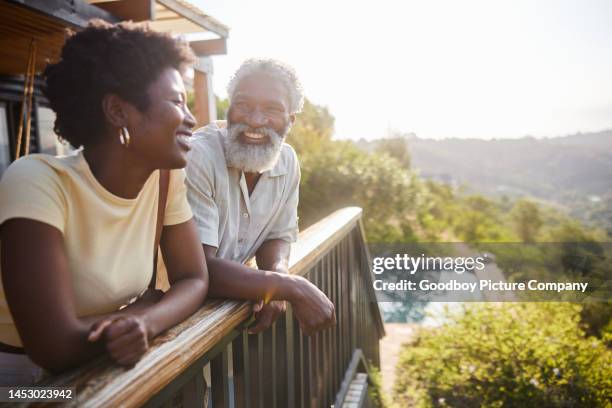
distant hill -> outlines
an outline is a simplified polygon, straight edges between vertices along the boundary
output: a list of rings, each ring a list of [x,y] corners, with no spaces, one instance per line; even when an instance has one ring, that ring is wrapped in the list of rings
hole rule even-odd
[[[423,139],[411,135],[405,137],[410,151],[412,168],[418,170],[423,177],[438,180],[458,186],[463,184],[471,191],[497,196],[505,195],[510,197],[529,196],[563,207],[571,214],[591,224],[595,224],[612,231],[612,129],[595,133],[580,133],[562,137],[539,139],[528,137],[517,139],[482,140],[478,139],[445,139],[441,140]],[[359,145],[368,151],[377,147],[378,141],[366,142],[360,140]]]

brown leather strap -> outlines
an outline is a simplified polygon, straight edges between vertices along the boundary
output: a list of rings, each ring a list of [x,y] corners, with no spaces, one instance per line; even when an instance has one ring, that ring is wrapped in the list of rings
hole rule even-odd
[[[26,354],[24,349],[21,347],[13,346],[0,342],[0,352],[8,353],[13,354]]]
[[[157,264],[158,252],[163,226],[163,222],[168,194],[170,170],[160,170],[159,187],[159,195],[157,217],[156,229],[154,245],[154,253],[153,272],[151,281],[148,288],[154,289],[155,287],[157,275]]]

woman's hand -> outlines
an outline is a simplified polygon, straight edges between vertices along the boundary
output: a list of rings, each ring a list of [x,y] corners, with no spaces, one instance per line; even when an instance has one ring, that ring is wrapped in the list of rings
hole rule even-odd
[[[105,318],[93,324],[88,337],[89,342],[103,341],[110,356],[115,362],[121,365],[134,365],[145,354],[149,347],[147,326],[144,319],[135,315],[129,315],[113,318]]]

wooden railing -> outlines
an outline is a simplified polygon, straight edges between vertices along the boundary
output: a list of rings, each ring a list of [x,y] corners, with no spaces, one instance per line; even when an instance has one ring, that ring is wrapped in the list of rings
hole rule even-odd
[[[69,405],[84,407],[178,406],[247,407],[340,407],[345,400],[356,398],[353,384],[357,375],[362,381],[370,363],[379,366],[379,340],[384,334],[381,316],[373,294],[370,261],[361,226],[361,208],[350,207],[337,211],[301,233],[298,242],[292,246],[290,273],[304,276],[321,288],[336,306],[337,325],[309,337],[303,336],[289,306],[286,314],[265,332],[255,335],[245,333],[251,309],[250,302],[211,300],[187,320],[155,339],[149,352],[130,370],[113,364],[105,357],[73,372],[44,381],[45,386],[76,386],[76,400]]]

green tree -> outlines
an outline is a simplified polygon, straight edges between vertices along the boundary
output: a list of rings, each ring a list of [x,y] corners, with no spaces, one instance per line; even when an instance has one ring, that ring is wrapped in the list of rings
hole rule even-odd
[[[287,138],[287,142],[294,147],[299,157],[307,155],[315,155],[328,148],[333,145],[332,140],[335,119],[326,107],[316,105],[305,99],[302,112],[297,115],[296,120]]]
[[[405,137],[395,135],[397,136],[387,137],[389,138],[384,138],[378,141],[377,146],[375,151],[379,153],[385,153],[394,158],[405,168],[410,168],[411,164],[411,158],[408,143]]]
[[[542,222],[538,205],[531,201],[522,199],[515,203],[511,211],[512,218],[514,223],[515,230],[520,239],[524,242],[536,242],[538,232],[542,224]]]
[[[299,116],[288,138],[288,143],[294,147],[301,163],[302,177],[299,210],[301,226],[303,228],[317,221],[335,210],[347,206],[361,206],[364,211],[364,222],[368,239],[378,242],[399,242],[415,240],[415,198],[421,186],[414,174],[400,164],[397,159],[381,152],[372,154],[364,152],[349,141],[332,141],[334,119],[326,107],[317,106],[306,100],[303,112]]]
[[[454,218],[453,223],[455,234],[464,242],[472,243],[489,242],[498,242],[511,239],[509,232],[505,227],[499,203],[485,197],[478,195],[468,195],[468,196],[456,198],[459,208],[456,212]]]
[[[222,99],[215,95],[215,99],[217,116],[217,120],[225,120],[227,116],[227,111],[229,107],[229,100],[226,98]]]

